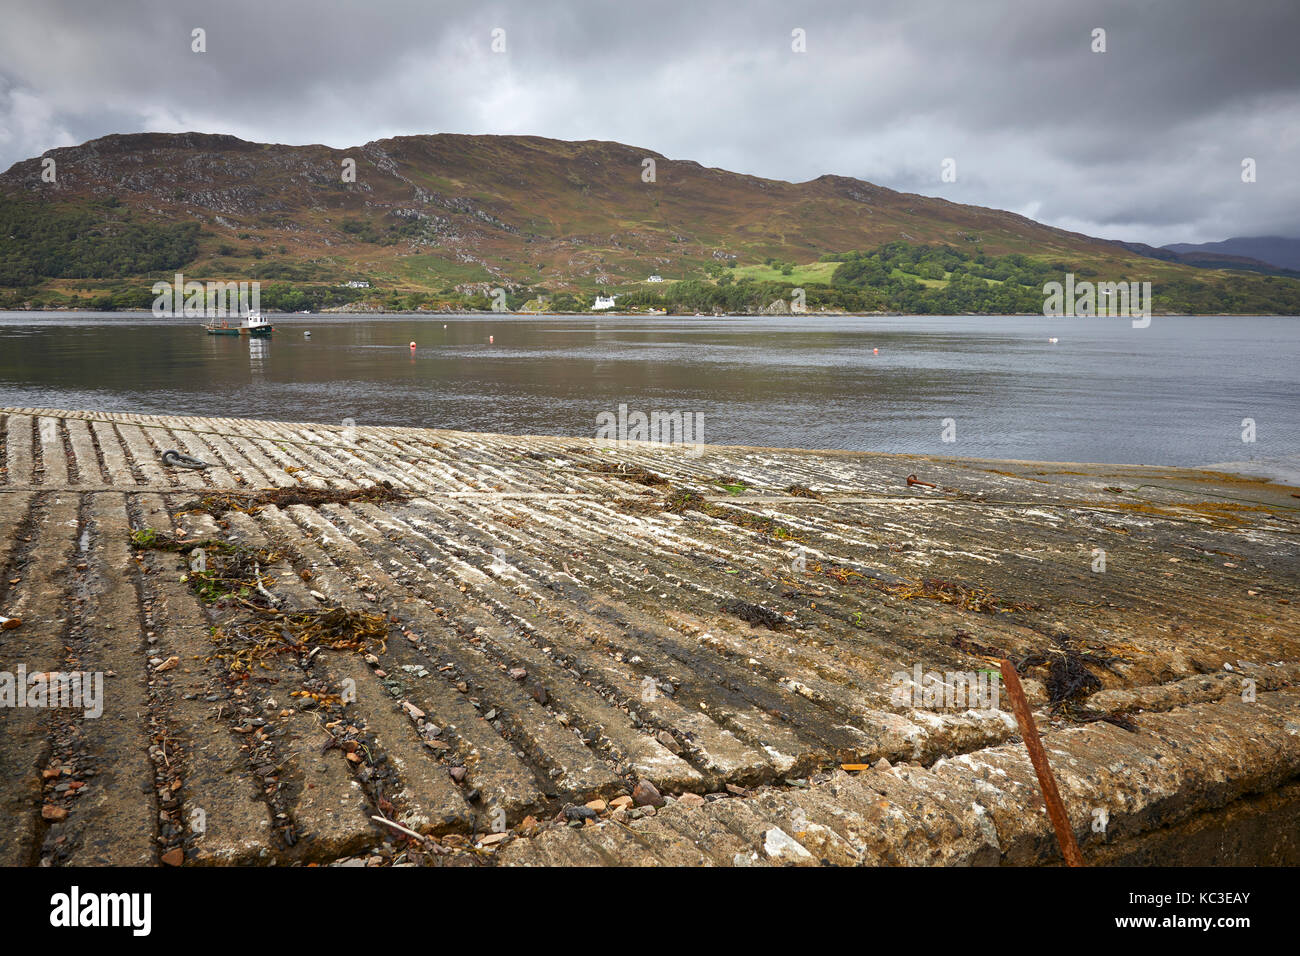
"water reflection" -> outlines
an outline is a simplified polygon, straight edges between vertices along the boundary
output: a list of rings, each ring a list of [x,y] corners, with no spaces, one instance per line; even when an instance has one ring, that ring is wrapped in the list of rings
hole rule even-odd
[[[709,442],[1063,460],[1192,464],[1300,454],[1294,357],[1300,349],[1300,323],[1286,318],[1160,318],[1141,331],[1122,320],[960,317],[744,319],[687,318],[339,317],[276,317],[273,341],[203,335],[202,330],[141,316],[50,316],[0,313],[0,404],[299,420],[441,427],[526,434],[594,435],[599,415],[628,407],[703,415]],[[1258,442],[1243,447],[1240,421],[1255,419]],[[957,442],[943,443],[943,420],[954,419]]]
[[[260,379],[264,376],[266,358],[269,353],[269,340],[249,337],[248,341],[249,351],[249,362],[250,372],[253,378]]]

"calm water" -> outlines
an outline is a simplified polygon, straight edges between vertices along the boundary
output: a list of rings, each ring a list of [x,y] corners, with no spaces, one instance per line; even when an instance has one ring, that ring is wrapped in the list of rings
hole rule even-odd
[[[1148,329],[1133,329],[1128,320],[997,317],[797,318],[695,318],[275,317],[275,338],[265,342],[204,335],[195,321],[106,314],[0,313],[0,404],[257,418],[439,427],[524,434],[594,435],[597,414],[625,403],[633,410],[702,412],[706,442],[1057,460],[1184,464],[1300,457],[1300,318],[1154,318]],[[1257,442],[1242,443],[1242,419],[1255,419]],[[942,442],[943,419],[955,420],[956,442]]]

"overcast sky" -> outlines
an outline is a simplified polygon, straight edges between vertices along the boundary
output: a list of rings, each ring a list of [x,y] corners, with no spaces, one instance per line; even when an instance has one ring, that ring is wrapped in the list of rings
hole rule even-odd
[[[388,136],[437,132],[534,134],[558,138],[614,140],[740,172],[800,182],[830,172],[893,187],[1018,212],[1050,224],[1108,238],[1164,243],[1276,234],[1300,237],[1300,3],[1295,0],[979,0],[833,0],[777,3],[772,0],[448,3],[425,0],[6,0],[0,32],[0,166],[112,132],[201,130],[261,141],[345,147]],[[191,52],[193,29],[206,30],[206,53]],[[1257,182],[1242,183],[1242,160],[1257,163]],[[1091,52],[1095,28],[1105,29],[1106,53]],[[942,163],[955,159],[956,182],[941,182]],[[504,29],[505,53],[493,53],[493,30]],[[806,52],[793,51],[795,29],[805,30]]]

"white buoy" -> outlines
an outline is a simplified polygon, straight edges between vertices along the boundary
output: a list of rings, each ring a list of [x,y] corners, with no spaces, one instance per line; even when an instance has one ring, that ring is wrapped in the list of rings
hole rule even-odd
[[[489,338],[489,344],[493,344],[494,342],[494,336],[490,335]]]
[[[414,341],[410,342],[409,347],[411,351],[415,351],[417,347],[416,343],[417,342]]]

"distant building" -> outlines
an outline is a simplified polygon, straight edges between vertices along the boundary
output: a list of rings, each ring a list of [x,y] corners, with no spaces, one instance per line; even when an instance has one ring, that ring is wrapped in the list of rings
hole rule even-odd
[[[370,283],[366,280],[352,280],[345,283],[345,287],[350,288],[370,288]]]
[[[592,307],[593,310],[601,310],[613,308],[615,305],[615,301],[618,295],[604,297],[598,295]]]
[[[655,274],[648,277],[647,282],[654,283],[659,283],[664,281],[662,277],[657,274]]]

